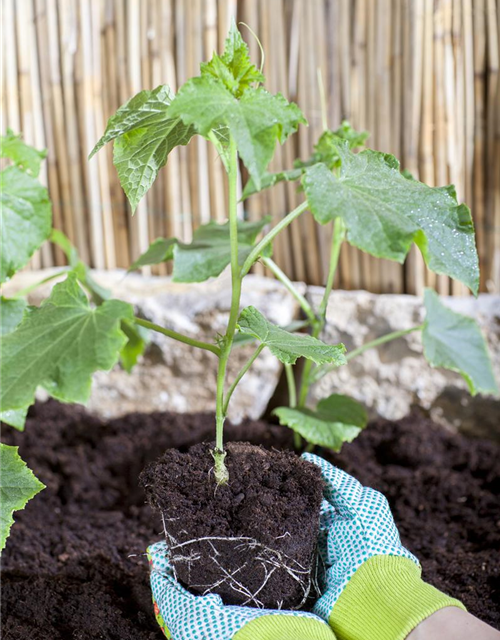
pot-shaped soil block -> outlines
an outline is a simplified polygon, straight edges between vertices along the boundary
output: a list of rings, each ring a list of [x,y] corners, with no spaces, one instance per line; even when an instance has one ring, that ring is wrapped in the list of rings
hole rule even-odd
[[[140,478],[150,504],[161,512],[172,566],[179,581],[195,594],[218,593],[226,604],[272,608],[297,609],[303,606],[313,589],[316,551],[323,484],[319,468],[289,452],[271,451],[245,443],[228,443],[226,462],[230,477],[228,485],[217,486],[213,474],[213,459],[209,450],[214,447],[206,443],[192,447],[186,454],[170,448],[158,461],[147,466]]]

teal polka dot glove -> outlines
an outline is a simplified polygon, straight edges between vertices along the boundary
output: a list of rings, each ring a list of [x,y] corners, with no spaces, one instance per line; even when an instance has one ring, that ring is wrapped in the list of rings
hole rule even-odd
[[[181,586],[176,580],[168,561],[166,543],[160,542],[148,547],[148,555],[151,571],[151,581],[154,608],[157,620],[166,637],[175,640],[335,640],[335,636],[328,623],[312,613],[258,609],[250,607],[224,605],[220,596],[213,594],[202,596],[195,596]]]
[[[302,457],[320,467],[325,481],[324,498],[321,509],[318,548],[324,569],[322,592],[312,611],[329,622],[339,640],[403,640],[420,622],[439,609],[450,605],[464,608],[461,603],[447,596],[420,579],[421,570],[417,559],[402,544],[386,498],[379,492],[363,486],[355,479],[318,456],[305,453]]]

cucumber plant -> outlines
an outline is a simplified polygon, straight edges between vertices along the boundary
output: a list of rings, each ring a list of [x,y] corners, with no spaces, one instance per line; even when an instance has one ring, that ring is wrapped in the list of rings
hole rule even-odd
[[[188,144],[192,137],[199,134],[214,144],[228,177],[229,220],[224,224],[208,223],[197,228],[189,245],[175,238],[157,238],[129,269],[172,260],[174,282],[202,282],[231,268],[231,306],[225,333],[206,342],[137,317],[131,305],[115,299],[95,281],[65,234],[51,228],[51,209],[46,189],[36,179],[44,154],[31,148],[10,132],[2,139],[2,154],[14,163],[1,172],[3,220],[0,282],[4,282],[25,265],[42,242],[49,240],[65,251],[70,266],[39,308],[28,307],[20,292],[16,298],[0,299],[2,311],[0,417],[6,423],[21,430],[38,386],[60,401],[85,403],[89,396],[92,374],[120,362],[129,371],[143,351],[149,329],[210,353],[217,359],[214,473],[217,483],[228,483],[223,436],[224,423],[233,391],[265,347],[284,364],[290,387],[290,406],[276,410],[280,420],[310,442],[338,449],[344,441],[352,440],[366,423],[365,410],[354,400],[337,394],[322,400],[314,410],[306,407],[309,386],[331,368],[341,366],[362,350],[398,336],[391,334],[348,354],[342,344],[330,345],[320,341],[341,244],[346,241],[373,255],[403,261],[413,242],[419,247],[430,269],[459,279],[477,293],[479,274],[470,209],[457,203],[453,187],[431,188],[401,173],[395,157],[369,150],[353,152],[366,141],[366,134],[353,131],[345,122],[338,131],[324,131],[309,161],[295,163],[293,169],[275,174],[266,172],[277,143],[282,143],[307,121],[298,106],[263,89],[263,73],[250,60],[247,46],[233,23],[226,41],[224,53],[201,65],[200,75],[185,82],[176,95],[165,85],[136,94],[113,115],[90,157],[110,141],[119,179],[134,212],[175,147]],[[431,364],[462,372],[472,392],[497,390],[483,337],[474,321],[449,311],[431,290],[426,293],[427,318],[423,326],[425,352]],[[277,235],[308,209],[320,225],[333,222],[331,260],[325,294],[318,310],[313,308],[272,260],[272,244]],[[298,332],[271,324],[254,306],[240,310],[242,281],[257,260],[262,260],[298,299],[304,311],[309,332]],[[237,184],[240,159],[250,177],[243,194],[245,198],[282,180],[301,180],[304,201],[269,230],[269,217],[253,223],[238,217]],[[230,385],[227,380],[227,364],[233,349],[250,341],[259,344]],[[2,500],[2,537],[7,535],[13,510],[24,506],[10,499]],[[292,368],[300,357],[306,360],[297,400]],[[18,462],[7,467],[23,481]],[[31,485],[29,498],[41,487]],[[15,481],[7,491],[15,495]]]
[[[324,130],[309,161],[296,161],[292,170],[264,174],[259,190],[251,177],[244,190],[243,198],[283,181],[300,181],[312,215],[320,225],[333,224],[330,259],[326,287],[318,309],[314,309],[270,257],[263,256],[262,261],[297,299],[307,319],[314,337],[319,337],[325,326],[327,305],[333,284],[342,244],[346,242],[371,255],[403,263],[413,242],[419,248],[428,267],[438,274],[444,274],[463,282],[477,296],[479,285],[479,269],[471,212],[465,204],[458,204],[454,186],[432,188],[415,180],[407,171],[400,171],[399,163],[394,156],[364,148],[369,133],[356,131],[346,122],[337,130]],[[413,332],[421,332],[425,357],[431,366],[447,368],[462,375],[471,393],[499,393],[485,341],[475,320],[447,308],[432,289],[426,289],[424,295],[425,319],[423,324],[384,335],[346,354],[347,361],[370,349]],[[300,448],[302,436],[311,444],[339,450],[343,442],[353,440],[366,424],[366,414],[361,406],[351,398],[335,394],[320,400],[315,410],[306,406],[310,386],[332,371],[333,365],[316,366],[308,360],[298,376],[286,364],[290,406],[274,409],[279,421],[294,430],[296,445]]]

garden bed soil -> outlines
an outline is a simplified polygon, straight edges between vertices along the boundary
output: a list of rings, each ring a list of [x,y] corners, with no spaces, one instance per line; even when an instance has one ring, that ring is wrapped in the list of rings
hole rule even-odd
[[[185,453],[170,449],[157,461],[148,465],[139,478],[145,489],[149,503],[161,513],[174,571],[181,583],[195,594],[218,593],[226,604],[273,609],[300,609],[307,603],[314,589],[316,543],[319,530],[319,517],[324,485],[320,468],[288,451],[271,450],[241,442],[229,442],[226,446],[226,464],[231,482],[217,486],[214,474],[213,443],[197,444]]]
[[[166,448],[178,447],[183,451],[197,442],[214,438],[212,415],[135,414],[106,423],[86,414],[82,408],[60,405],[53,401],[33,407],[24,434],[4,427],[2,440],[20,446],[20,453],[47,488],[15,515],[16,522],[2,557],[2,637],[6,640],[154,640],[162,637],[153,615],[145,548],[149,543],[162,539],[162,520],[147,504],[137,479],[145,465],[159,457]],[[341,455],[329,455],[330,459],[363,482],[387,494],[404,543],[421,559],[425,580],[463,601],[471,613],[500,629],[500,445],[448,433],[417,413],[399,422],[378,421],[371,424],[354,443],[345,446]],[[291,434],[286,428],[259,422],[246,422],[236,427],[228,425],[227,438],[282,448],[292,446]]]

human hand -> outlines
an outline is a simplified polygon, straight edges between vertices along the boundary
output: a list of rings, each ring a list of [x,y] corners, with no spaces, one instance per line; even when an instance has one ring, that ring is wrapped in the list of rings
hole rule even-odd
[[[313,613],[258,609],[253,607],[224,605],[220,596],[215,594],[201,595],[194,595],[185,589],[176,579],[168,560],[166,542],[159,542],[149,547],[148,554],[151,571],[151,582],[156,618],[166,637],[177,640],[335,640],[335,635],[326,622]]]
[[[445,607],[465,608],[460,602],[449,597],[421,580],[421,569],[417,559],[402,544],[386,498],[379,492],[361,485],[357,480],[318,456],[305,453],[302,457],[320,467],[325,482],[324,499],[321,506],[319,552],[324,564],[322,592],[312,611],[329,622],[339,640],[402,640],[421,622],[437,611]]]

